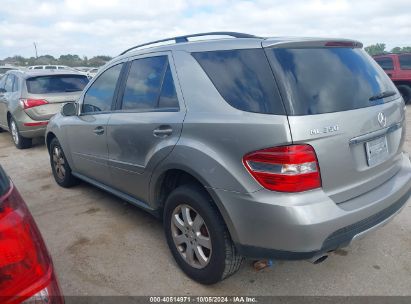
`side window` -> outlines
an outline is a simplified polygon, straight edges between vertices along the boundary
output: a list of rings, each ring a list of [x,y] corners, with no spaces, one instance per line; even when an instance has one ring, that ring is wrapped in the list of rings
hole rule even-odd
[[[167,64],[167,68],[165,73],[163,82],[162,87],[161,94],[159,99],[158,108],[176,109],[178,110],[179,109],[179,105],[175,87],[171,71],[169,64]]]
[[[131,65],[124,91],[122,103],[122,110],[150,110],[158,108],[159,98],[166,67],[168,66],[167,56],[158,56],[156,57],[152,57],[134,60]]]
[[[284,111],[283,107],[273,74],[263,49],[242,49],[240,50],[231,50],[200,52],[191,53],[208,76],[225,101],[233,107],[240,110],[244,111],[268,114],[276,114],[283,115]]]
[[[399,57],[400,65],[401,69],[407,70],[411,70],[411,55],[407,55],[409,54],[405,55],[400,55]]]
[[[123,64],[118,64],[108,69],[102,73],[90,87],[85,94],[83,101],[83,105],[82,110],[83,113],[106,112],[111,110],[113,99],[116,87]]]
[[[383,70],[393,70],[394,68],[393,64],[393,60],[390,58],[388,57],[384,57],[386,58],[377,58],[375,59],[377,63],[381,66]]]
[[[14,77],[13,75],[9,74],[6,79],[5,86],[6,93],[7,92],[11,92],[13,91],[13,87]]]

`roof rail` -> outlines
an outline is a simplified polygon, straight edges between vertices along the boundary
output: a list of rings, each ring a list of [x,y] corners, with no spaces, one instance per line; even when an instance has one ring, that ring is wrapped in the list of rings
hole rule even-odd
[[[146,43],[135,46],[128,49],[122,52],[120,55],[124,55],[126,53],[130,51],[141,47],[158,43],[163,42],[174,40],[176,44],[177,43],[181,43],[188,42],[187,38],[205,36],[230,36],[236,38],[262,38],[260,37],[244,33],[232,32],[208,32],[206,33],[200,33],[188,35],[173,37],[159,40]]]

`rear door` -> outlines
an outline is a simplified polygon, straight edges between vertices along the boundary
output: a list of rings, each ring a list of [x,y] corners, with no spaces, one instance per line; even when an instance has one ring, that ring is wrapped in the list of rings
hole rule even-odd
[[[80,116],[65,117],[66,121],[64,124],[66,135],[68,140],[72,158],[74,165],[74,171],[106,185],[111,185],[111,179],[107,161],[108,160],[107,137],[107,124],[112,112],[113,103],[116,97],[118,83],[123,65],[123,63],[119,63],[110,67],[97,78],[89,87],[80,101],[81,111]]]
[[[8,75],[5,75],[1,77],[0,82],[0,90],[2,90],[0,93],[0,127],[8,128],[7,123],[7,101],[6,97],[7,95],[5,91],[5,86]]]
[[[287,47],[275,46],[266,49],[285,101],[293,143],[307,143],[313,146],[317,154],[321,173],[323,189],[337,204],[373,189],[386,181],[398,171],[405,134],[404,117],[404,104],[397,90],[384,72],[362,49],[353,47]]]
[[[8,127],[7,114],[8,111],[12,112],[18,101],[19,97],[19,81],[17,77],[9,72],[5,81],[4,87],[5,91],[0,97],[0,124],[4,127]]]
[[[172,62],[172,57],[170,53],[161,52],[144,56],[135,57],[130,60],[128,74],[124,81],[122,90],[119,96],[117,108],[110,117],[107,128],[107,138],[109,154],[109,163],[114,187],[119,190],[143,201],[148,201],[148,186],[152,170],[163,159],[171,152],[180,135],[185,112],[185,108],[177,86],[176,77]]]

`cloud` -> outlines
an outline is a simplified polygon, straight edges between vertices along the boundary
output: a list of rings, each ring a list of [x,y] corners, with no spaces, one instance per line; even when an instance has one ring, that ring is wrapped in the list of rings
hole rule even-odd
[[[101,54],[114,55],[131,46],[141,43],[166,37],[189,33],[226,30],[239,31],[266,36],[311,36],[352,38],[360,40],[366,45],[379,42],[386,43],[388,47],[411,45],[411,10],[409,10],[409,0],[393,0],[388,3],[383,0],[338,0],[334,1],[316,0],[290,0],[286,1],[268,0],[211,0],[206,2],[182,0],[141,0],[137,1],[125,0],[65,0],[61,1],[43,0],[3,0],[0,9],[0,58],[15,55],[34,56],[33,41],[37,43],[40,54],[50,54],[56,56],[69,53],[90,56]]]

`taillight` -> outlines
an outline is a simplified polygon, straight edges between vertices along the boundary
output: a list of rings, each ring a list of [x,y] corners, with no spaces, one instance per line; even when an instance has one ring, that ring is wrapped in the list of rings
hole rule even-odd
[[[43,105],[48,104],[48,101],[43,99],[20,99],[20,102],[23,108],[26,109]]]
[[[252,176],[265,188],[273,191],[286,192],[299,192],[313,189],[321,187],[321,178],[317,158],[314,149],[309,145],[289,145],[264,149],[247,154],[243,158],[243,163]]]
[[[38,303],[63,303],[58,284],[53,272],[53,266],[46,247],[38,229],[26,205],[17,190],[11,185],[10,189],[4,196],[0,197],[0,303],[21,303],[27,299],[32,300],[36,299]]]

